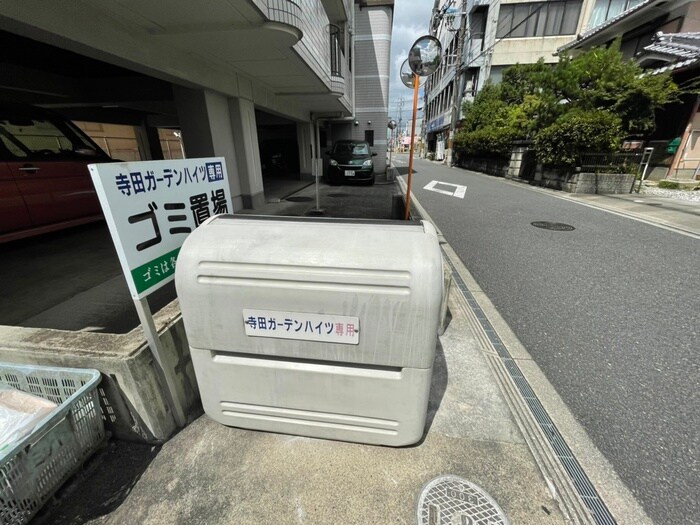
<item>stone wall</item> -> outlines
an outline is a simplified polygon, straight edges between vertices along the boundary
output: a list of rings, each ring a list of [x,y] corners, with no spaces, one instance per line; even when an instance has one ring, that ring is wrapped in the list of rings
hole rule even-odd
[[[543,171],[541,180],[542,186],[562,190],[570,193],[603,194],[629,193],[631,187],[635,176],[630,174],[611,174],[581,173],[565,174],[549,171]]]
[[[507,177],[509,166],[509,159],[466,157],[461,156],[457,162],[458,166],[469,170],[476,171],[502,177]]]

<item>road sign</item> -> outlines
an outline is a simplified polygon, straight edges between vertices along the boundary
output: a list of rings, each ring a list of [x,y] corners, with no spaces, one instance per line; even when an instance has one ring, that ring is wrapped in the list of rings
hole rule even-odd
[[[198,159],[92,164],[89,169],[132,296],[138,300],[173,280],[178,253],[187,235],[208,218],[216,214],[233,212],[224,158],[204,158]]]
[[[88,166],[102,208],[147,341],[158,367],[158,371],[165,385],[166,394],[178,426],[183,427],[187,421],[184,406],[180,400],[172,369],[165,365],[164,352],[146,296],[174,279],[177,256],[187,235],[210,217],[222,213],[233,213],[232,204],[224,158],[217,158],[92,164]]]

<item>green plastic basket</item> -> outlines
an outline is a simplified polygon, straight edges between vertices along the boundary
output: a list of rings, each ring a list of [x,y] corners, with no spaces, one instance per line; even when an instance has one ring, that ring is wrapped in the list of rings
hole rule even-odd
[[[54,402],[59,406],[39,422],[33,431],[11,447],[0,451],[0,525],[22,525],[28,522],[61,485],[71,476],[105,439],[105,434],[97,390],[101,377],[97,370],[20,365],[0,362],[0,383]]]

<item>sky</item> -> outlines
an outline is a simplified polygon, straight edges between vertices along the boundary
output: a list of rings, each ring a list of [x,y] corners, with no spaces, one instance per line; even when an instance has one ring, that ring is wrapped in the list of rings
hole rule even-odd
[[[411,118],[413,91],[402,84],[399,75],[400,66],[407,58],[409,49],[417,38],[427,33],[434,0],[395,0],[391,52],[390,90],[389,95],[389,116],[398,122],[399,118],[398,103],[399,98],[404,97],[403,117],[404,122]],[[419,107],[422,106],[422,91],[419,100]]]

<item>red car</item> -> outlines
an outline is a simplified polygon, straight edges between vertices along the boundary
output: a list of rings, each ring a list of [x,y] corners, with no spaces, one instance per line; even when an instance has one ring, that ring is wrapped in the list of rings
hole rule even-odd
[[[91,163],[112,161],[93,141],[71,122],[56,114],[38,107],[0,102],[0,243],[70,227],[102,219],[103,215],[87,167]]]

